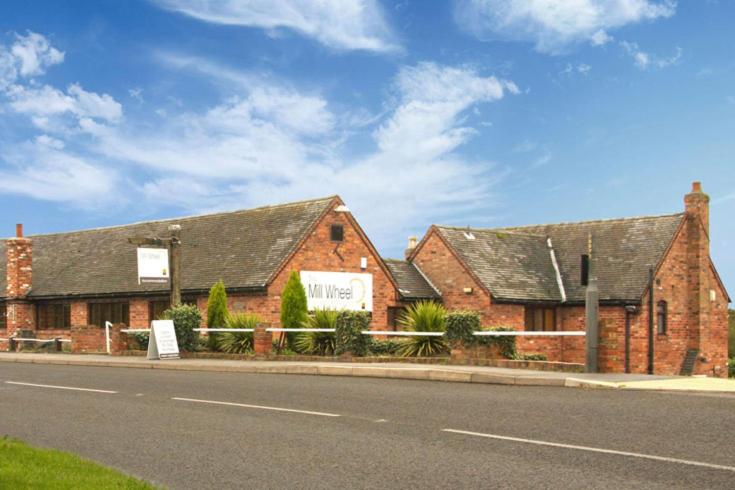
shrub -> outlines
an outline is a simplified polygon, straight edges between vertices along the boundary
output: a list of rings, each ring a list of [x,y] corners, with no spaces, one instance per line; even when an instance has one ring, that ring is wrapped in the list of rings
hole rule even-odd
[[[431,301],[420,301],[408,307],[400,319],[400,323],[406,331],[423,332],[446,332],[446,310],[441,304]],[[401,340],[401,345],[397,353],[403,357],[416,356],[431,356],[444,353],[449,349],[445,337],[435,336],[415,336]]]
[[[446,339],[450,344],[461,343],[467,346],[476,345],[478,337],[472,333],[480,330],[480,316],[479,312],[459,310],[448,313],[446,317]]]
[[[516,354],[514,359],[516,360],[529,361],[547,361],[547,356],[543,354],[537,353],[533,354]]]
[[[216,341],[218,350],[226,353],[237,354],[243,354],[252,351],[253,347],[253,332],[223,332],[218,335]],[[228,314],[223,327],[233,329],[254,329],[262,320],[258,315],[247,313],[239,313],[235,314]]]
[[[728,374],[730,378],[735,378],[735,356],[734,358],[730,358],[728,361]]]
[[[368,348],[369,353],[373,355],[385,355],[387,356],[396,355],[398,351],[401,346],[401,342],[394,340],[375,340],[377,339],[369,339]]]
[[[297,352],[312,355],[334,355],[336,348],[335,334],[327,332],[304,332],[297,335],[294,342],[294,347]],[[328,309],[316,309],[307,319],[302,325],[303,328],[322,329],[335,329],[338,313],[337,311]]]
[[[369,342],[366,335],[362,335],[361,331],[369,329],[370,320],[370,314],[363,311],[342,311],[338,313],[335,326],[335,338],[336,342],[335,351],[336,356],[346,353],[350,353],[355,356],[362,356],[366,355]]]
[[[508,359],[517,359],[516,344],[516,336],[475,336],[476,340],[476,345],[481,345],[490,346],[497,345],[502,356]],[[508,331],[510,332],[515,331],[513,328],[505,327],[486,328],[485,330],[494,331]]]
[[[149,341],[150,334],[143,332],[133,334],[133,338],[139,350],[147,350]]]
[[[207,303],[207,327],[212,328],[224,328],[228,316],[227,301],[227,297],[224,283],[221,279],[211,287]],[[207,337],[208,339],[208,347],[212,350],[216,350],[218,345],[218,337],[217,333],[209,333]]]
[[[282,328],[302,328],[303,323],[308,320],[307,300],[306,293],[297,271],[292,271],[281,295],[281,305],[280,320]],[[293,348],[296,335],[292,333],[287,336],[289,347]]]
[[[180,351],[195,351],[198,343],[199,334],[192,329],[199,328],[202,320],[201,314],[196,306],[190,305],[179,305],[164,312],[164,318],[173,320],[178,344]]]

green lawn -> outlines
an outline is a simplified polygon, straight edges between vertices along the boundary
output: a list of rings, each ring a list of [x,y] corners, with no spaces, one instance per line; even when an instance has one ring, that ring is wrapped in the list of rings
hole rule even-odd
[[[0,488],[25,489],[152,489],[156,487],[108,468],[101,466],[72,454],[53,450],[34,448],[20,441],[5,437],[0,440]]]

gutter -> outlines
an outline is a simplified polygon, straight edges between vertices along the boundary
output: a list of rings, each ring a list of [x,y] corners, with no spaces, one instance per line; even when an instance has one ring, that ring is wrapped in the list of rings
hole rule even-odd
[[[147,291],[137,291],[119,292],[91,294],[87,293],[56,295],[30,295],[25,298],[30,301],[47,300],[66,300],[89,299],[112,298],[154,297],[166,296],[170,292],[167,290],[149,290]],[[268,288],[261,286],[250,286],[248,287],[238,287],[226,288],[226,293],[265,293]],[[186,289],[182,290],[182,295],[192,295],[209,294],[209,289],[203,288],[198,289]],[[7,300],[7,298],[0,298],[0,302]]]

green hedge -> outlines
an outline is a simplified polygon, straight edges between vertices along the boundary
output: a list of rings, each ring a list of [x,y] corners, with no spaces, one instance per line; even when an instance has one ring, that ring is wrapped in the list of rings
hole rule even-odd
[[[460,342],[467,346],[476,345],[478,337],[474,336],[473,332],[480,330],[480,313],[473,311],[458,310],[448,313],[446,317],[446,337],[450,344],[454,344]]]
[[[202,317],[197,307],[193,305],[179,305],[164,312],[164,318],[173,320],[179,349],[182,351],[196,351],[200,334],[192,329],[201,327]]]
[[[368,330],[370,322],[370,313],[359,311],[342,311],[338,314],[335,329],[336,346],[335,354],[340,355],[346,353],[350,353],[354,356],[365,356],[368,351],[369,341],[368,336],[360,334],[362,330]]]

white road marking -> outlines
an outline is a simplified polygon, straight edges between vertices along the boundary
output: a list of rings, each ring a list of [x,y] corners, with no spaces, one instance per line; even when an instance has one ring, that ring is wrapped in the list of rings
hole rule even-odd
[[[591,447],[587,446],[574,445],[537,440],[520,438],[468,431],[449,429],[441,429],[446,432],[509,441],[530,444],[586,451],[600,453],[631,457],[671,463],[688,465],[735,472],[735,467],[682,459],[651,455],[646,454],[622,451]]]
[[[257,409],[303,414],[330,417],[340,417],[340,415],[338,414],[310,411],[276,407],[254,405],[229,402],[196,399],[173,397],[172,400],[200,403],[239,407]]]
[[[378,423],[382,423],[387,422],[387,419],[376,419],[378,420],[374,420],[374,422]]]
[[[36,387],[56,389],[67,390],[102,393],[113,394],[119,393],[117,391],[83,388],[64,386],[51,385],[20,382],[6,381],[5,384]]]

